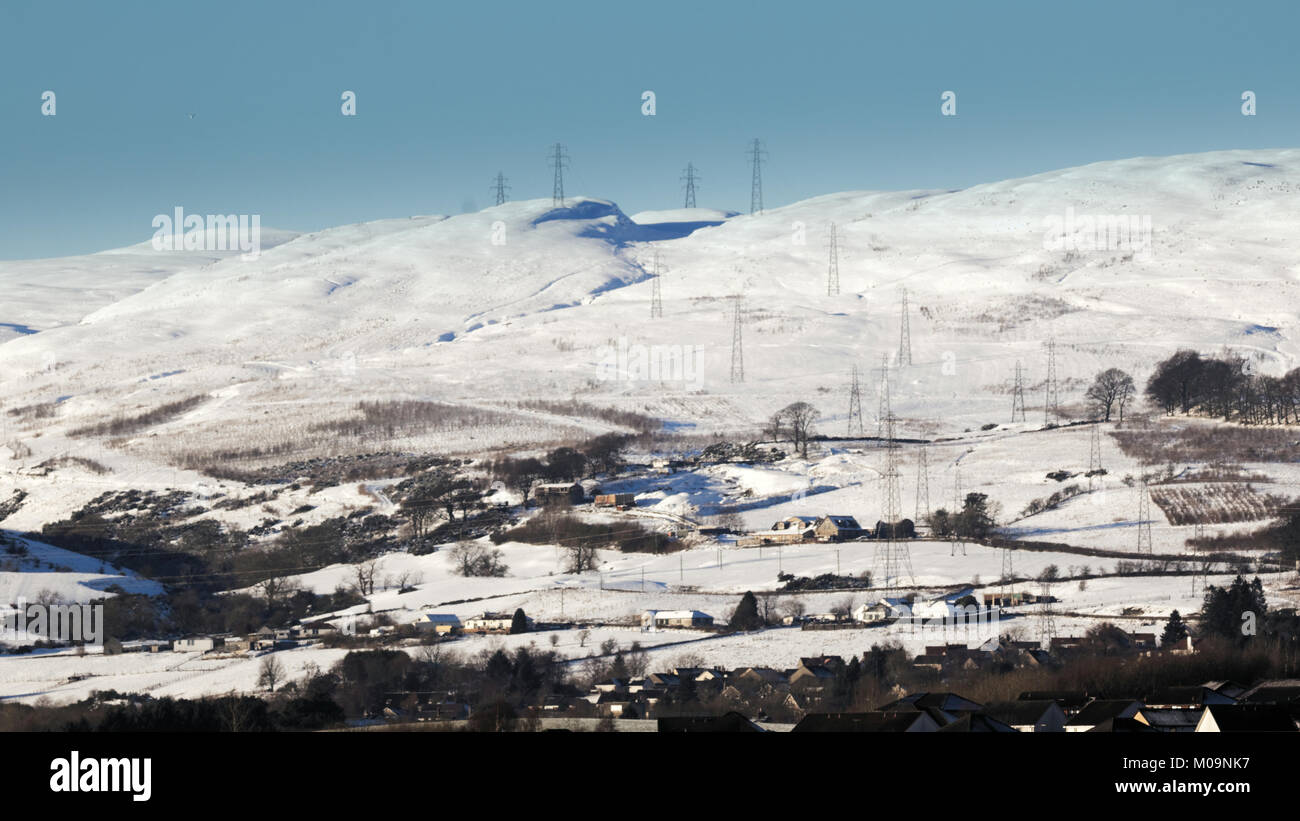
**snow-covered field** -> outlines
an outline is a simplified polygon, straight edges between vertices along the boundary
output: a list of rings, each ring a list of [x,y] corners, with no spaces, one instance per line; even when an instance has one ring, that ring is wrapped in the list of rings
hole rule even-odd
[[[471,214],[383,220],[300,235],[268,231],[256,261],[219,253],[155,252],[146,244],[84,257],[0,264],[0,505],[19,489],[28,497],[0,526],[8,532],[36,532],[106,491],[181,489],[197,500],[249,497],[262,490],[181,468],[182,456],[248,468],[316,456],[394,450],[470,456],[532,451],[623,427],[590,414],[518,407],[520,399],[570,400],[650,415],[697,446],[713,437],[756,438],[773,411],[801,399],[820,410],[819,433],[845,435],[852,367],[861,373],[865,434],[876,433],[881,355],[890,359],[890,394],[900,437],[928,440],[928,509],[952,506],[956,491],[987,493],[1013,538],[1136,555],[1139,494],[1130,479],[1155,469],[1123,454],[1103,425],[1101,478],[1089,488],[1089,425],[1042,430],[1046,340],[1054,338],[1064,411],[1078,420],[1086,386],[1102,368],[1122,367],[1142,386],[1155,363],[1182,347],[1241,353],[1258,372],[1278,375],[1299,365],[1296,194],[1300,187],[1300,150],[1268,150],[1120,160],[952,191],[849,192],[824,196],[754,215],[698,208],[624,215],[613,202],[589,198],[513,202]],[[744,590],[774,591],[779,571],[805,575],[872,570],[871,544],[738,550],[726,540],[663,557],[602,552],[599,574],[566,575],[558,547],[504,544],[505,578],[468,580],[451,574],[445,554],[385,556],[378,578],[419,577],[411,594],[383,588],[370,597],[373,611],[474,613],[523,607],[534,618],[629,623],[646,608],[696,608],[724,619]],[[612,481],[607,489],[638,494],[637,520],[666,530],[732,510],[753,530],[790,515],[849,514],[871,527],[882,514],[885,452],[868,441],[833,441],[769,466],[723,465]],[[56,654],[0,658],[0,696],[70,698],[114,677],[173,693],[222,692],[251,685],[255,660],[196,661],[174,656],[95,658]],[[0,554],[0,603],[46,595],[84,602],[115,584],[130,592],[157,592],[157,584],[30,539],[27,557]],[[890,632],[776,630],[761,634],[712,638],[653,651],[656,664],[689,650],[716,664],[788,664],[811,651],[859,652]],[[1171,609],[1196,610],[1190,578],[1141,576],[1058,584],[1059,609],[1102,618],[1141,606],[1147,630]],[[305,485],[250,506],[201,514],[246,529],[266,519],[315,522],[367,508],[392,513],[382,480],[315,491]],[[394,437],[348,438],[312,426],[355,416],[358,401],[435,400],[458,410],[445,424]],[[921,540],[911,547],[915,582],[928,590],[996,583],[1003,557],[981,546],[953,558],[947,544]],[[1149,249],[1091,248],[1086,232],[1070,234],[1082,248],[1062,251],[1059,227],[1086,215],[1150,217]],[[1274,461],[1244,463],[1253,492],[1300,496],[1300,454],[1294,445]],[[1113,572],[1118,558],[1020,550],[1013,555],[1016,575],[1033,576],[1052,563],[1065,574]],[[70,435],[75,429],[200,396],[186,413],[125,436]],[[915,443],[899,448],[903,514],[923,513]],[[1152,505],[1154,553],[1183,554],[1195,527],[1172,524]],[[298,579],[321,593],[351,582],[353,568],[332,566]],[[837,225],[841,293],[827,296],[826,243],[831,221]],[[734,296],[742,296],[744,381],[732,380]],[[1077,483],[1085,492],[1044,513],[1021,517],[1026,505]],[[901,288],[907,292],[913,364],[898,366]],[[1027,422],[1009,422],[1016,362],[1024,366]],[[607,626],[622,644],[659,642],[663,636]],[[333,651],[301,649],[285,656],[326,667]],[[806,595],[809,612],[824,611],[849,594]],[[650,317],[656,254],[664,315]],[[578,657],[590,651],[566,631],[557,648]],[[1209,527],[1210,534],[1259,528],[1258,520]],[[37,468],[67,455],[94,461],[102,473],[71,462]],[[525,638],[464,639],[466,650]],[[1087,618],[1062,617],[1061,632],[1082,630]],[[1046,475],[1059,469],[1077,475],[1059,483]],[[1275,578],[1269,593],[1293,598]]]

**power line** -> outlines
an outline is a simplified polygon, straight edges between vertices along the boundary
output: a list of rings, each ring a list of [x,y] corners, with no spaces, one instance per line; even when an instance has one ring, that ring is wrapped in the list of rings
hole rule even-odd
[[[568,167],[569,159],[563,146],[559,142],[555,143],[549,156],[549,163],[554,172],[553,191],[553,205],[564,206],[563,168]]]
[[[700,179],[698,172],[689,161],[682,178],[685,184],[685,208],[696,208],[696,183]]]
[[[755,138],[747,152],[751,156],[752,170],[751,203],[751,214],[760,214],[763,210],[761,170],[763,158],[768,153],[763,149],[759,139]]]

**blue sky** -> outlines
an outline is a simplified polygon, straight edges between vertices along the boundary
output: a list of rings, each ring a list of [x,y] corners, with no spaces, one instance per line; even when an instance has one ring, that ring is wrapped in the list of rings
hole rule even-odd
[[[1291,147],[1300,143],[1300,76],[1292,43],[1300,16],[1295,3],[1101,2],[1073,5],[1032,2],[581,2],[527,3],[365,2],[5,2],[0,7],[0,259],[79,254],[148,240],[153,217],[181,205],[189,213],[261,214],[262,225],[301,230],[409,214],[456,213],[492,205],[489,182],[499,169],[508,176],[514,199],[551,196],[546,149],[558,139],[573,159],[566,191],[614,199],[627,212],[681,206],[680,173],[689,160],[703,173],[698,205],[748,211],[750,186],[745,143],[760,136],[770,153],[763,179],[768,208],[824,193],[854,189],[952,188],[1107,159],[1235,148]],[[1258,94],[1258,115],[1242,117],[1240,95],[1246,88]],[[957,117],[940,116],[940,93],[957,92]],[[649,88],[657,95],[657,116],[641,116],[641,93]],[[357,92],[357,117],[340,115],[342,91]],[[41,93],[57,93],[57,116],[41,117]]]

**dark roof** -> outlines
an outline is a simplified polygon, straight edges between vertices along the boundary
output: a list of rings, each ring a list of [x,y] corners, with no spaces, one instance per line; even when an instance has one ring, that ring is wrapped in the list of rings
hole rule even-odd
[[[1024,725],[1037,724],[1052,707],[1058,705],[1055,701],[1045,699],[1041,700],[1024,700],[990,703],[983,708],[982,713],[1012,725]]]
[[[1209,704],[1228,704],[1235,703],[1235,699],[1209,688],[1200,685],[1194,686],[1172,687],[1153,693],[1143,701],[1147,704],[1203,706]]]
[[[1090,725],[1099,725],[1108,720],[1120,717],[1130,718],[1142,705],[1138,701],[1130,699],[1109,699],[1107,700],[1095,700],[1086,706],[1066,723],[1071,726]]]
[[[1154,728],[1133,718],[1115,717],[1104,720],[1086,732],[1111,733],[1152,733],[1161,732]]]
[[[719,733],[742,732],[767,732],[752,722],[742,714],[735,712],[729,712],[719,716],[695,716],[662,718],[658,719],[658,732],[712,732]]]
[[[1081,708],[1092,699],[1086,691],[1026,691],[1019,694],[1018,699],[1023,701],[1050,700],[1056,702],[1065,708],[1070,709]]]
[[[940,728],[938,732],[992,732],[1013,733],[1020,732],[1010,725],[990,716],[980,713],[968,713]]]
[[[918,712],[894,713],[877,711],[862,713],[850,713],[810,714],[802,719],[791,732],[906,732],[921,718]]]
[[[1267,680],[1259,683],[1241,695],[1240,701],[1253,704],[1275,704],[1300,703],[1300,680],[1294,679],[1283,679],[1279,680]]]
[[[1297,732],[1296,723],[1289,710],[1279,705],[1211,705],[1206,707],[1221,732]]]
[[[950,713],[974,712],[980,710],[981,705],[951,692],[939,692],[935,693],[923,692],[906,695],[902,698],[879,707],[879,711],[894,711],[921,710],[929,708],[934,708]]]

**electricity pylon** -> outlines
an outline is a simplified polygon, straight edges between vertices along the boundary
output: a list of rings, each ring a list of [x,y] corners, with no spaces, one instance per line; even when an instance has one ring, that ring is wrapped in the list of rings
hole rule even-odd
[[[864,430],[861,403],[861,395],[858,372],[858,368],[855,364],[852,368],[852,377],[850,393],[847,436],[852,436],[856,435],[860,437],[864,435]]]
[[[743,346],[742,333],[742,314],[741,295],[734,296],[735,302],[731,367],[731,383],[744,382]]]
[[[692,163],[688,162],[688,166],[685,170],[681,179],[684,183],[685,191],[685,208],[696,208],[696,182],[700,178]]]
[[[768,153],[762,147],[760,140],[755,137],[750,148],[747,152],[751,157],[752,169],[751,204],[751,214],[760,214],[763,210],[761,171],[763,158]]]
[[[554,172],[553,191],[553,205],[563,206],[564,202],[563,169],[567,167],[569,159],[563,146],[557,142],[553,147],[549,160]]]
[[[915,579],[912,569],[909,545],[899,538],[898,527],[901,517],[900,481],[898,465],[898,447],[895,437],[896,419],[887,407],[885,420],[886,434],[886,463],[882,472],[885,534],[877,533],[873,568],[876,572],[875,578],[883,580],[883,586],[886,591],[896,589],[905,574],[911,586],[915,586]]]
[[[495,192],[495,204],[499,206],[506,203],[508,198],[507,193],[510,187],[506,184],[507,180],[500,171],[494,180],[492,187]]]
[[[1139,492],[1138,532],[1137,541],[1137,553],[1153,553],[1150,503],[1150,494],[1145,478],[1140,481]]]
[[[1043,580],[1041,584],[1040,620],[1040,635],[1045,648],[1050,650],[1052,639],[1057,636],[1057,632],[1055,620],[1055,612],[1050,591],[1051,587],[1050,581]]]
[[[1059,402],[1056,362],[1055,345],[1055,338],[1049,338],[1047,345],[1048,355],[1045,406],[1045,426],[1051,424],[1057,419]]]
[[[885,443],[886,427],[886,417],[889,412],[890,404],[888,367],[888,354],[882,354],[881,377],[879,397],[879,405],[877,417],[878,422],[877,431],[877,445],[881,446]]]
[[[1011,419],[1013,423],[1017,421],[1025,422],[1024,391],[1024,381],[1021,361],[1017,360],[1015,368],[1015,382],[1013,390],[1013,405]]]
[[[908,302],[908,295],[905,287],[901,292],[901,316],[900,339],[898,362],[899,366],[903,367],[912,365],[912,351],[910,333]]]
[[[1101,454],[1101,438],[1100,434],[1101,422],[1096,422],[1091,425],[1090,444],[1090,451],[1088,472],[1089,486],[1090,491],[1094,489],[1094,485],[1101,483],[1100,474],[1103,469]]]

